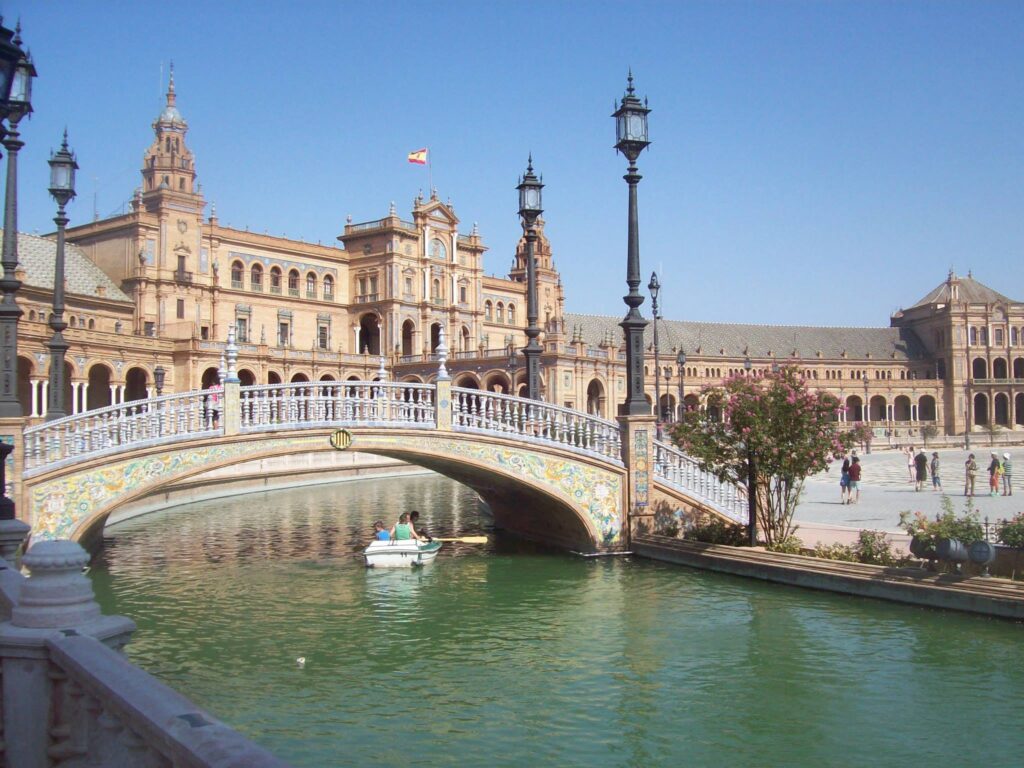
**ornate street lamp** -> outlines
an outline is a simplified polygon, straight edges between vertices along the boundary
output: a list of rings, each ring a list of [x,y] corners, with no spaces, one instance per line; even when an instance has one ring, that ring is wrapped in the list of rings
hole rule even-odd
[[[156,392],[157,397],[161,396],[165,381],[166,371],[162,366],[157,366],[154,370],[154,376]]]
[[[53,221],[57,224],[57,235],[53,293],[53,305],[49,325],[54,332],[48,345],[51,353],[49,377],[49,392],[47,414],[47,422],[66,416],[64,358],[69,346],[61,333],[67,326],[63,318],[64,308],[64,283],[65,229],[68,219],[65,214],[65,205],[75,197],[75,172],[78,167],[73,153],[68,149],[66,129],[61,148],[51,155],[49,162],[51,170],[49,192],[58,204],[58,212]]]
[[[542,213],[542,194],[543,182],[533,173],[531,153],[528,160],[528,167],[525,175],[521,177],[517,187],[519,194],[519,214],[523,219],[526,229],[526,249],[528,297],[527,319],[528,324],[525,332],[528,340],[527,345],[522,350],[526,362],[527,380],[527,399],[540,400],[540,360],[541,348],[537,340],[539,335],[536,273],[534,250],[537,237],[535,226],[537,220]]]
[[[663,417],[660,394],[660,372],[658,326],[659,312],[658,298],[660,293],[660,284],[656,272],[652,272],[651,280],[648,286],[652,301],[653,329],[655,373],[655,412],[659,425]]]
[[[677,355],[677,363],[679,379],[679,417],[682,418],[685,413],[684,387],[685,377],[685,373],[686,355],[684,351],[680,350]]]
[[[20,27],[17,33],[0,26],[0,118],[8,121],[7,129],[0,126],[0,136],[8,153],[4,218],[4,237],[0,262],[4,268],[0,285],[3,295],[0,305],[0,417],[18,417],[23,416],[17,393],[17,332],[18,320],[22,313],[16,302],[15,295],[22,284],[15,277],[18,262],[17,241],[17,154],[22,145],[17,128],[21,119],[32,111],[31,100],[32,81],[37,73],[29,55],[20,48]]]
[[[625,178],[629,191],[628,216],[627,278],[629,292],[623,299],[629,310],[620,325],[623,329],[626,343],[627,371],[627,398],[620,408],[621,415],[644,415],[650,413],[644,394],[643,359],[644,355],[643,336],[646,323],[638,310],[644,300],[638,289],[641,281],[640,272],[637,197],[637,186],[642,177],[638,173],[636,161],[642,151],[649,145],[647,119],[650,109],[635,95],[631,70],[628,76],[626,92],[613,116],[616,122],[616,149],[626,157],[629,163]]]
[[[747,442],[747,453],[748,475],[747,480],[748,502],[748,530],[749,546],[753,547],[757,546],[757,498],[756,477],[755,458],[752,446]],[[751,370],[752,363],[748,355],[744,361],[743,365],[748,377]]]

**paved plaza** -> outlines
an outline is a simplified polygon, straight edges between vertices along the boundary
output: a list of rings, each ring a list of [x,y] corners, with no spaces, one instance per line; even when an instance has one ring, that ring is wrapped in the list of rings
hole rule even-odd
[[[942,494],[933,491],[930,476],[924,491],[916,492],[914,483],[909,480],[905,454],[895,450],[886,449],[866,454],[860,453],[863,470],[859,503],[847,505],[840,502],[839,465],[835,465],[828,471],[809,478],[805,485],[804,494],[795,516],[801,527],[797,535],[808,543],[832,537],[819,536],[815,524],[896,532],[901,510],[921,511],[931,516],[941,511]],[[959,514],[965,509],[964,484],[964,465],[970,452],[974,452],[979,468],[973,503],[981,518],[993,521],[1024,512],[1024,447],[993,447],[980,445],[969,451],[954,449],[938,449],[941,465],[940,476],[944,491],[952,500],[954,510]],[[1010,453],[1014,465],[1013,496],[988,496],[988,467],[993,450]],[[931,460],[932,449],[926,449],[926,453]]]

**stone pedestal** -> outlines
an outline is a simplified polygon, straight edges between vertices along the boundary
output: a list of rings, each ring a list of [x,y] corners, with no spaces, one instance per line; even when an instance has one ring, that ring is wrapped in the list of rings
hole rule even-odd
[[[47,640],[71,634],[89,635],[116,649],[125,645],[136,626],[125,617],[103,616],[94,598],[91,584],[82,572],[90,557],[78,543],[64,540],[38,542],[23,556],[22,561],[32,575],[22,583],[17,603],[12,609],[11,620],[0,624],[0,662],[2,666],[3,691],[2,710],[6,765],[12,768],[47,768],[52,764],[46,753],[52,739],[50,731],[55,676],[50,664]]]
[[[656,438],[656,417],[652,414],[640,415],[622,415],[618,417],[622,438],[622,459],[628,471],[625,491],[626,497],[625,509],[627,518],[624,527],[630,542],[634,536],[653,533],[654,511],[650,502],[654,483],[654,442]]]

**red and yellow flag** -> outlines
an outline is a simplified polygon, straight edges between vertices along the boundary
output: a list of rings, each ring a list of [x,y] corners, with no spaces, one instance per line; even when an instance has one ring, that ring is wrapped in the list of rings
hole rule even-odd
[[[408,162],[422,165],[427,163],[427,157],[428,151],[426,147],[409,153],[408,156]]]

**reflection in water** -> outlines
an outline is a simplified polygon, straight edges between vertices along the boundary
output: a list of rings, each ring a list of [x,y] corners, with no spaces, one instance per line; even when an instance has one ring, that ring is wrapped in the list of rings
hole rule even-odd
[[[132,659],[297,766],[522,765],[650,766],[665,765],[962,765],[965,744],[972,744],[970,764],[1013,765],[1023,744],[1013,705],[1024,688],[1024,639],[1017,625],[780,587],[627,558],[583,559],[498,540],[486,546],[447,544],[433,564],[418,570],[365,569],[361,555],[375,518],[393,521],[401,511],[417,507],[434,536],[493,534],[473,492],[441,478],[418,477],[339,484],[190,505],[116,525],[90,574],[106,611],[134,617],[140,628],[127,650]]]

